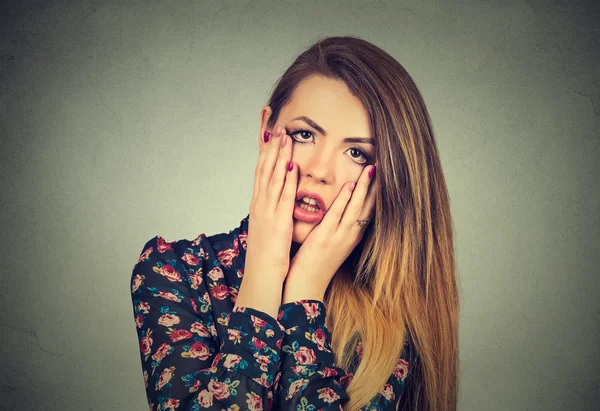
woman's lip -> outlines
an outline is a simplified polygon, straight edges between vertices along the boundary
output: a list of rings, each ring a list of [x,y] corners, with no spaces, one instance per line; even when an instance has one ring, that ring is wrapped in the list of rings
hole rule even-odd
[[[301,190],[297,193],[296,200],[300,200],[305,197],[313,198],[316,200],[319,207],[321,211],[326,212],[327,208],[325,203],[321,196],[317,193],[313,193],[305,189],[304,189],[302,190]]]
[[[299,207],[298,202],[296,202],[294,208],[293,213],[293,217],[300,221],[308,223],[313,224],[319,223],[323,218],[325,213],[321,208],[316,212],[307,211]]]

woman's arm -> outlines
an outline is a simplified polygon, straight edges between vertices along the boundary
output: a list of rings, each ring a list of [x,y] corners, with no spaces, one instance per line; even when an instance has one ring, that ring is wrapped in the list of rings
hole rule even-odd
[[[236,405],[241,409],[271,409],[275,379],[280,366],[280,350],[285,329],[275,318],[263,312],[251,308],[237,307],[223,319],[218,319],[219,323],[227,327],[227,334],[220,344],[213,318],[207,286],[200,273],[188,272],[181,259],[172,250],[162,253],[155,237],[148,242],[132,272],[131,293],[137,333],[140,343],[140,356],[147,396],[151,410],[164,409],[193,410],[221,410]],[[196,265],[202,268],[202,260]]]
[[[339,381],[348,375],[344,370],[335,366],[333,352],[329,343],[329,332],[325,326],[325,305],[319,300],[306,299],[298,301],[286,303],[281,306],[278,317],[279,322],[285,327],[285,332],[282,349],[281,373],[275,393],[275,409],[280,410],[314,409],[334,410],[340,410],[349,397]]]
[[[275,409],[282,410],[312,409],[317,410],[343,410],[343,405],[349,398],[341,382],[349,375],[342,369],[335,366],[333,352],[330,345],[330,334],[325,326],[326,312],[324,304],[319,300],[307,299],[283,304],[279,310],[278,320],[285,328],[285,334],[283,339],[281,367],[275,392]],[[409,367],[408,358],[410,354],[409,347],[405,346],[394,370],[376,397],[361,410],[371,410],[396,411],[402,397]]]

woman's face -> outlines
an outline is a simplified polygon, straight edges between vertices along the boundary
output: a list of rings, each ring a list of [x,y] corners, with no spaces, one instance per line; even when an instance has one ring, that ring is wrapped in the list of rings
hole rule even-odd
[[[366,166],[374,163],[375,152],[369,126],[368,116],[360,101],[350,93],[345,83],[321,76],[311,76],[299,84],[290,102],[282,108],[276,123],[284,127],[292,142],[292,161],[298,166],[298,182],[297,191],[306,190],[312,193],[318,193],[322,198],[326,206],[326,211],[330,208],[344,184],[350,181],[357,181],[361,173]],[[302,243],[318,223],[303,222],[294,216],[293,242]],[[269,106],[265,106],[262,111],[263,131],[271,111]],[[348,138],[362,138],[367,140],[363,142],[349,141]]]

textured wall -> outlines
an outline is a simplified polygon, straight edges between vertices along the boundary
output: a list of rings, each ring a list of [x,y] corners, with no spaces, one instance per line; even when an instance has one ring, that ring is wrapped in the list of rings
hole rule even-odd
[[[0,357],[1,364],[0,403],[9,409],[78,410],[147,410],[129,291],[130,272],[145,242],[158,233],[170,241],[230,230],[247,214],[252,193],[260,110],[276,80],[295,57],[320,36],[351,34],[364,38],[387,50],[403,64],[420,87],[431,114],[452,201],[461,296],[461,410],[589,410],[600,402],[599,385],[600,298],[599,261],[600,228],[599,139],[600,85],[599,8],[593,1],[349,1],[345,2],[241,1],[27,1],[0,3],[0,208],[1,240]]]

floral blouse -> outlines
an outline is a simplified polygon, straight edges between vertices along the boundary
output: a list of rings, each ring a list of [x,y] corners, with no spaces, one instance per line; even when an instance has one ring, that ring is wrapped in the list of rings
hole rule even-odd
[[[201,234],[193,241],[185,239],[169,242],[157,235],[146,243],[133,270],[131,278],[131,294],[145,387],[150,411],[179,410],[231,410],[341,410],[348,397],[345,391],[362,356],[362,344],[358,344],[354,361],[349,371],[335,366],[328,330],[325,326],[326,311],[323,302],[318,300],[301,300],[281,305],[277,319],[266,313],[249,307],[234,307],[244,272],[248,219],[247,215],[237,227],[229,232],[208,236]],[[402,408],[402,396],[408,376],[410,348],[407,344],[393,372],[378,394],[364,410],[396,410]]]

